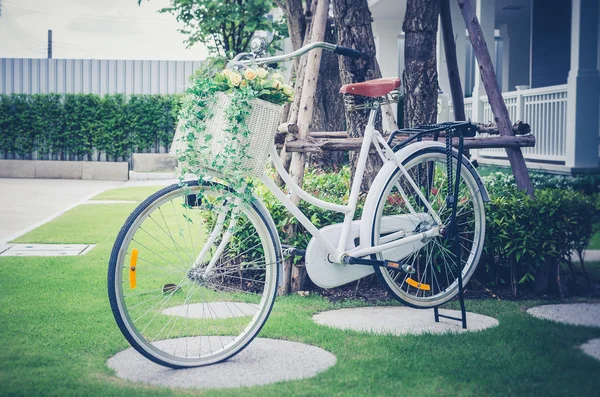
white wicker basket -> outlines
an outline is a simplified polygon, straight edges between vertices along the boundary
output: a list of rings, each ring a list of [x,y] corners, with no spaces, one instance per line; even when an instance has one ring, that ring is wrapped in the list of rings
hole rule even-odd
[[[219,91],[215,104],[210,106],[210,113],[214,115],[205,122],[206,128],[202,133],[195,128],[199,121],[186,119],[184,115],[181,115],[170,152],[178,158],[184,154],[187,148],[186,138],[190,132],[194,133],[198,157],[201,167],[227,174],[227,170],[232,168],[225,166],[221,171],[214,167],[215,160],[220,156],[226,143],[231,143],[225,130],[227,125],[225,113],[231,102],[231,97]],[[238,137],[239,141],[234,145],[246,145],[246,153],[250,154],[251,158],[238,160],[237,167],[247,171],[249,176],[257,177],[263,174],[266,166],[270,148],[274,143],[274,139],[281,117],[283,107],[259,99],[255,99],[250,102],[252,106],[252,112],[245,121],[250,132],[248,138]],[[204,140],[200,134],[208,134],[213,135],[208,144],[209,148],[199,149]],[[189,97],[188,105],[194,106],[194,97]],[[196,114],[199,110],[193,112],[186,112],[190,114]],[[221,166],[223,157],[221,157]]]

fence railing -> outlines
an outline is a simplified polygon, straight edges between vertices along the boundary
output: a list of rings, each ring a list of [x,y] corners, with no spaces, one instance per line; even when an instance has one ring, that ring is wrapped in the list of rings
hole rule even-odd
[[[536,147],[522,148],[523,154],[526,159],[556,163],[566,161],[566,126],[567,104],[567,84],[508,92],[502,94],[508,110],[510,118],[513,123],[519,120],[529,123],[536,138]],[[483,95],[480,99],[482,106],[481,117],[477,120],[473,119],[473,98],[465,98],[465,116],[477,122],[487,123],[493,121],[494,117],[487,97]],[[477,152],[477,156],[501,158],[506,158],[506,153],[504,149],[482,149]],[[454,115],[451,103],[449,114],[452,120]]]

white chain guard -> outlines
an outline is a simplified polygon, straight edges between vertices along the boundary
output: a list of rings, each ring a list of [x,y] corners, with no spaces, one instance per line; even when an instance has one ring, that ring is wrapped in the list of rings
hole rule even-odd
[[[329,253],[322,243],[313,237],[307,246],[305,260],[305,266],[311,281],[322,288],[334,288],[351,282],[372,274],[374,270],[372,266],[362,265],[347,265],[331,263],[328,259]],[[398,215],[382,217],[382,232],[391,233],[402,230],[409,232],[413,230],[418,223],[430,217],[424,214],[417,215]],[[397,260],[408,255],[423,246],[421,240],[411,244],[396,247],[382,253],[384,258]],[[343,223],[323,227],[320,232],[333,246],[337,247]],[[351,223],[346,251],[356,247],[355,242],[360,236],[360,230],[361,220],[356,220]],[[370,240],[366,243],[370,245]]]
[[[319,240],[313,237],[307,246],[305,258],[305,264],[307,272],[312,282],[322,288],[333,288],[357,280],[373,273],[374,271],[372,266],[336,264],[329,262],[328,257],[329,252]],[[339,223],[321,228],[320,231],[325,238],[335,247],[337,247],[343,224]],[[355,247],[354,241],[360,237],[360,219],[352,222],[349,232],[347,250],[351,249]]]

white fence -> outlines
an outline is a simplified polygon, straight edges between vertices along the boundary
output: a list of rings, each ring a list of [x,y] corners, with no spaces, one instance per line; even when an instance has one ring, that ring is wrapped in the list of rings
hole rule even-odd
[[[567,97],[567,85],[560,85],[508,92],[502,94],[504,98],[512,123],[520,120],[529,123],[536,138],[536,146],[522,149],[525,159],[555,163],[564,163],[566,156],[566,133]],[[494,118],[487,97],[483,96],[480,100],[482,105],[482,116],[473,121],[485,123],[492,122]],[[506,158],[505,149],[484,149],[478,151],[477,155],[483,157]],[[467,118],[473,118],[473,98],[465,98],[465,112]],[[453,120],[454,114],[450,104],[450,116]]]

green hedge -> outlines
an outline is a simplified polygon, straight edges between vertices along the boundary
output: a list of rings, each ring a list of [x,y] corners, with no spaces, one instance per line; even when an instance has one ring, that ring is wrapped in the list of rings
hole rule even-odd
[[[475,277],[480,282],[489,287],[494,287],[504,284],[516,290],[520,285],[541,293],[556,289],[556,269],[564,264],[569,264],[570,253],[585,249],[596,229],[600,218],[600,194],[584,194],[587,184],[572,184],[579,187],[581,191],[569,187],[573,179],[557,177],[536,178],[536,199],[531,199],[517,189],[512,177],[498,173],[483,178],[489,191],[491,200],[486,206],[486,237],[483,253]],[[344,167],[334,173],[326,173],[316,170],[309,170],[305,173],[304,189],[319,198],[341,204],[346,201],[350,186],[350,167]],[[258,193],[271,213],[281,236],[286,236],[285,229],[289,223],[298,223],[266,188],[259,188]],[[300,208],[317,227],[343,222],[343,214],[327,211],[301,201]],[[300,225],[296,238],[286,243],[304,249],[311,237]],[[359,201],[357,218],[359,218],[364,202],[364,196]]]
[[[33,153],[37,152],[37,159],[79,160],[84,159],[90,160],[95,148],[98,158],[103,152],[109,160],[126,159],[133,152],[146,152],[169,146],[174,134],[180,103],[180,95],[136,95],[126,96],[119,94],[100,96],[92,94],[13,94],[0,96],[0,152],[7,158],[32,158]]]

